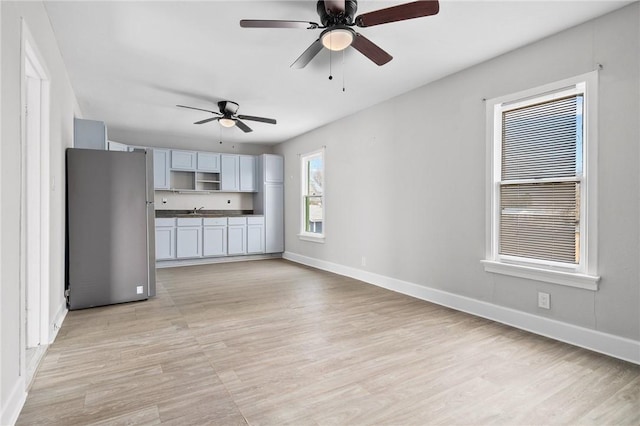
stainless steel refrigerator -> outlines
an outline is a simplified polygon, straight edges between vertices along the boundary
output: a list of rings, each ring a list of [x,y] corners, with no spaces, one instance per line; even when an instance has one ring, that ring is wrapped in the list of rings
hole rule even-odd
[[[67,197],[66,220],[66,293],[68,306],[70,310],[148,299],[156,294],[155,257],[155,221],[153,175],[153,154],[151,150],[137,150],[129,152],[70,148],[66,151]]]

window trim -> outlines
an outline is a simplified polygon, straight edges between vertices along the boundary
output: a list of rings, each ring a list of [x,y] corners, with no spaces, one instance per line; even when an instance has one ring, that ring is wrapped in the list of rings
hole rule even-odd
[[[597,274],[597,138],[597,115],[598,71],[588,73],[508,95],[487,100],[486,105],[487,174],[486,195],[486,248],[485,259],[481,261],[485,271],[596,291],[600,277]],[[499,255],[499,183],[501,160],[501,112],[530,104],[534,99],[536,103],[547,101],[566,96],[572,92],[584,94],[583,173],[580,182],[584,187],[580,201],[581,217],[580,229],[581,249],[580,263],[575,267],[570,267],[565,264],[540,260],[516,258],[508,256]]]
[[[300,230],[298,237],[300,240],[319,243],[324,243],[325,239],[326,225],[326,187],[325,164],[326,157],[325,154],[325,147],[300,155],[301,184],[300,203]],[[307,162],[314,157],[321,157],[322,161],[322,173],[325,180],[323,183],[322,194],[322,212],[323,216],[322,229],[322,233],[314,233],[306,231],[306,214],[305,198],[307,195]]]

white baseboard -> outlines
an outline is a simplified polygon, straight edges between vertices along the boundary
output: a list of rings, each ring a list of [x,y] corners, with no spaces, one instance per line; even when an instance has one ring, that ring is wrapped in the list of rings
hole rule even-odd
[[[63,302],[59,307],[57,312],[54,318],[54,320],[50,325],[49,332],[48,337],[49,335],[49,344],[54,342],[65,318],[68,312],[68,310],[66,306],[66,302]]]
[[[275,253],[271,254],[261,254],[251,255],[229,256],[215,257],[167,260],[160,260],[156,261],[156,268],[158,269],[174,267],[188,266],[223,263],[248,261],[274,259],[275,258],[282,258],[282,253]]]
[[[640,342],[630,339],[602,332],[539,316],[475,299],[369,272],[346,266],[309,257],[285,251],[282,258],[298,263],[352,278],[390,290],[498,322],[567,343],[640,365]]]
[[[7,398],[6,397],[5,402],[0,411],[0,425],[14,425],[17,420],[26,400],[27,395],[26,390],[26,385],[23,377],[18,377],[18,378]]]

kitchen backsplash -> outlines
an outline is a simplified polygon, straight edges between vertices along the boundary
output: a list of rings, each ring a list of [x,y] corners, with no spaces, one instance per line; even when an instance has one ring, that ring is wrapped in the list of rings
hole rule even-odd
[[[189,210],[202,207],[206,210],[253,210],[253,193],[235,193],[231,192],[227,193],[195,194],[181,193],[176,193],[165,191],[155,191],[155,210]],[[166,199],[166,203],[162,202]]]

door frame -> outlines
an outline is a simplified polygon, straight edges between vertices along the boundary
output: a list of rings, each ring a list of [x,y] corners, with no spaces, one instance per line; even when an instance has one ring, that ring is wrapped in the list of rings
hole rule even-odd
[[[49,322],[50,282],[50,164],[50,75],[43,57],[24,19],[21,21],[21,128],[20,199],[20,280],[20,374],[27,377],[27,386],[33,376],[34,371],[46,347],[50,342]],[[36,167],[40,174],[38,182],[39,196],[39,215],[36,219],[39,226],[39,235],[37,239],[39,263],[38,273],[39,283],[36,287],[36,294],[28,295],[26,289],[28,284],[29,262],[27,254],[27,246],[31,237],[27,229],[27,216],[29,212],[27,174]],[[27,76],[40,80],[39,108],[35,111],[31,108],[30,114],[38,113],[40,122],[37,140],[37,159],[34,163],[28,162],[27,149],[31,139],[27,134],[27,115],[26,110],[27,98]],[[37,332],[38,348],[33,365],[26,366],[27,331],[25,327],[28,313],[27,307],[36,305],[37,309],[29,311],[29,320],[37,324]]]

